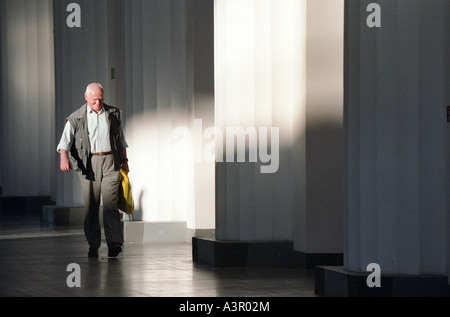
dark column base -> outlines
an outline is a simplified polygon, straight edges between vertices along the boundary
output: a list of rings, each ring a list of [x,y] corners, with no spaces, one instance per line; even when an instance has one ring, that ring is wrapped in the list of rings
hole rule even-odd
[[[312,268],[317,265],[338,265],[342,264],[342,254],[307,254],[293,250],[293,241],[254,241],[250,242],[234,241],[222,241],[211,238],[205,238],[193,237],[192,242],[193,261],[220,267],[231,266],[266,266],[289,267],[294,266]]]
[[[47,206],[43,206],[42,209],[41,222],[44,224],[70,226],[74,226],[83,227],[85,215],[85,207],[65,207],[53,205],[49,205]],[[100,207],[100,223],[103,227],[102,214],[102,207]]]
[[[427,275],[385,275],[381,274],[380,281],[380,287],[368,287],[366,280],[370,272],[364,273],[349,272],[344,270],[343,266],[337,266],[323,267],[319,266],[315,268],[315,294],[327,297],[450,297],[450,291],[447,276]]]
[[[52,205],[56,203],[48,196],[26,196],[22,197],[16,196],[0,196],[0,212],[4,215],[22,215],[39,216],[41,215],[42,207],[46,205]]]

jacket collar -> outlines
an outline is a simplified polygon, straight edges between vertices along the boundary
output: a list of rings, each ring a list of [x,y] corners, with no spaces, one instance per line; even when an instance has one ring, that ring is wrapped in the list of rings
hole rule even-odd
[[[86,102],[85,104],[78,109],[74,114],[75,118],[79,118],[80,119],[86,117],[87,113],[87,108],[88,106]],[[117,108],[104,104],[103,107],[106,112],[111,113],[116,112],[117,110]]]

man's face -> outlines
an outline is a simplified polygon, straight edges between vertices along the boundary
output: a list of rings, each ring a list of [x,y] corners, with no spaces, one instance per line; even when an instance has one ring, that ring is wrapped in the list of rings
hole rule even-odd
[[[103,93],[102,89],[98,87],[95,87],[86,92],[85,97],[86,100],[89,106],[93,111],[98,112],[103,108],[104,101],[103,98]]]

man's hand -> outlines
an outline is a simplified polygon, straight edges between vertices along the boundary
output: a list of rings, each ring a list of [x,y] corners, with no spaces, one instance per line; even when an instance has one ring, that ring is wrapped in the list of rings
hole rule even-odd
[[[123,162],[121,168],[122,169],[128,172],[129,172],[128,157],[127,153],[127,149],[125,147],[123,150]]]
[[[71,169],[71,167],[69,159],[67,153],[68,152],[64,150],[60,150],[60,167],[61,171],[65,172],[69,172]]]
[[[124,160],[122,164],[122,167],[121,168],[126,171],[129,172],[128,160]]]

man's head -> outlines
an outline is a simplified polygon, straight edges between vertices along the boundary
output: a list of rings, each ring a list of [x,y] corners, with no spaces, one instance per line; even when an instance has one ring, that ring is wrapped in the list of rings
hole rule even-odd
[[[103,97],[103,93],[104,91],[102,85],[97,83],[92,83],[87,86],[85,94],[85,98],[89,107],[93,110],[93,111],[98,112],[103,108],[104,101]]]

